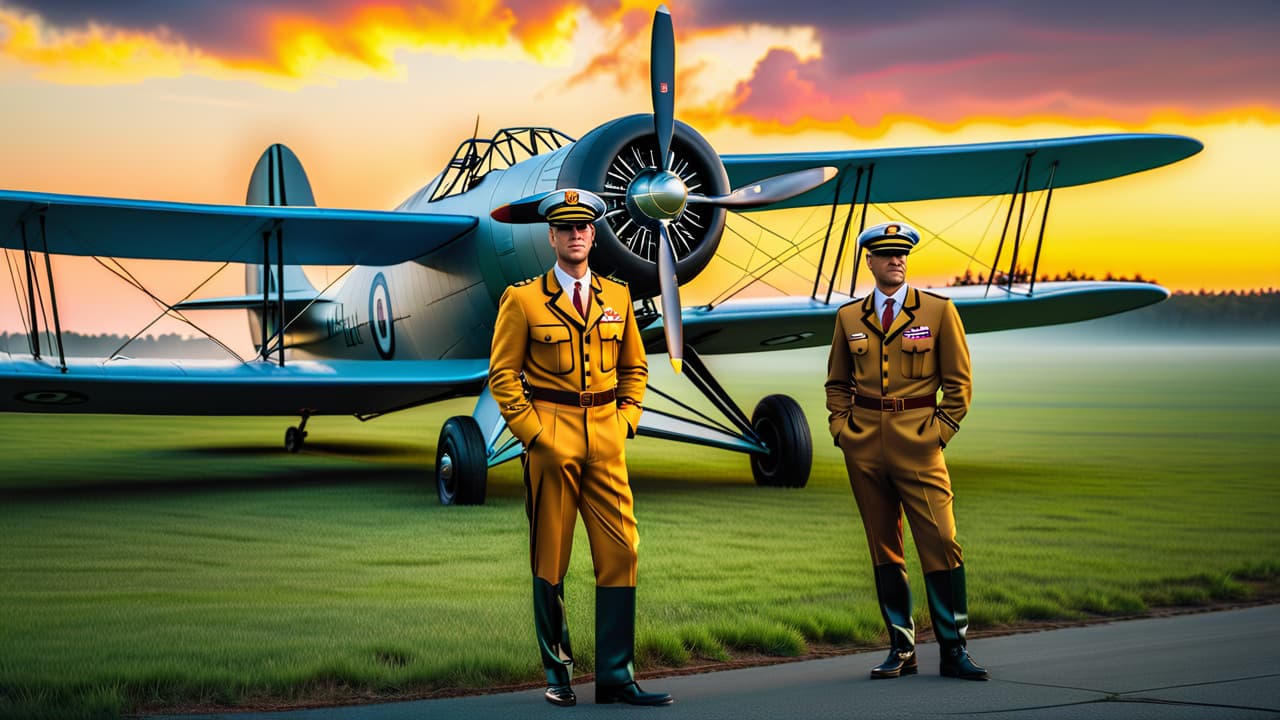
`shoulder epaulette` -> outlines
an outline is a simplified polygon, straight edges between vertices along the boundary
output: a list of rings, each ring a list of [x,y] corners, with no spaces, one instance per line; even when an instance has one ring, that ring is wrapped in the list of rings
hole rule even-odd
[[[614,283],[623,287],[627,287],[627,282],[612,276],[601,276],[605,279],[612,281]]]
[[[536,277],[527,278],[523,280],[513,283],[512,284],[513,287],[521,287],[529,284],[535,281],[540,276],[534,276]]]

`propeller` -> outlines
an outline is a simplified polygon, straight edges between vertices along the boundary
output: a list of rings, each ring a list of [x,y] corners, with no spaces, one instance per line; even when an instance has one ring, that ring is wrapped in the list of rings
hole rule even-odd
[[[751,185],[736,189],[729,194],[717,196],[688,195],[687,202],[691,204],[710,204],[728,208],[747,209],[763,206],[791,198],[816,187],[835,177],[838,172],[835,167],[816,167],[770,177]]]
[[[657,259],[664,333],[669,357],[675,372],[682,372],[683,336],[676,260],[668,224],[680,216],[687,203],[706,204],[729,208],[745,209],[766,205],[793,197],[820,185],[835,176],[837,169],[829,167],[813,168],[767,178],[724,195],[710,197],[690,193],[678,175],[671,171],[671,142],[674,131],[675,69],[675,45],[672,19],[666,5],[660,5],[655,13],[652,27],[650,75],[655,135],[658,147],[658,167],[642,170],[628,189],[627,205],[632,216],[655,232],[658,240]]]
[[[675,58],[674,32],[671,16],[665,5],[660,5],[655,13],[652,30],[650,78],[655,130],[659,151],[658,160],[662,170],[670,170],[670,143],[674,132]]]
[[[652,29],[650,74],[654,132],[658,153],[649,165],[643,160],[626,187],[625,206],[629,220],[650,231],[656,238],[658,281],[666,347],[673,367],[678,374],[683,369],[683,335],[676,252],[672,240],[672,223],[680,220],[689,204],[736,209],[751,209],[782,201],[811,190],[833,178],[838,173],[835,167],[815,167],[765,178],[724,195],[708,196],[691,192],[680,175],[672,169],[673,161],[672,142],[675,131],[674,109],[675,95],[675,42],[671,14],[664,4],[655,11]],[[506,222],[537,222],[536,205],[547,193],[541,193],[501,207],[491,213],[494,218]]]

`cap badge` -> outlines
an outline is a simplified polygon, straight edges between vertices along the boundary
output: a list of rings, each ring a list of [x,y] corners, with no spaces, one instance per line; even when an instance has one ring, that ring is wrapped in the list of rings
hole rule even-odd
[[[576,191],[566,191],[565,196],[565,203],[570,205],[574,205],[578,204],[579,200],[579,193]]]

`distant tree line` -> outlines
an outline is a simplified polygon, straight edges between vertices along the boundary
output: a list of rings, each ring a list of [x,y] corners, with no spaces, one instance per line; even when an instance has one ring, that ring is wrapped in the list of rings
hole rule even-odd
[[[1138,311],[1146,323],[1167,328],[1205,329],[1222,328],[1266,330],[1272,332],[1280,329],[1280,290],[1269,288],[1244,291],[1220,291],[1175,292],[1168,300]]]
[[[129,336],[114,334],[85,334],[64,331],[62,335],[65,352],[69,356],[106,358],[117,352],[126,357],[212,358],[225,359],[231,356],[204,337],[187,337],[174,333],[142,336],[125,345]],[[31,352],[29,336],[24,333],[0,332],[0,350],[16,354],[26,355]],[[40,341],[42,355],[56,358],[57,351],[50,334],[41,332]]]
[[[1043,274],[1038,278],[1036,282],[1065,281],[1098,281],[1097,277],[1087,273],[1078,273],[1073,269],[1066,272],[1053,275]],[[988,281],[987,277],[981,272],[975,276],[970,269],[966,269],[963,275],[956,276],[950,284],[954,286],[985,285]],[[1109,272],[1100,280],[1104,281],[1158,283],[1154,278],[1144,278],[1140,272],[1131,277],[1117,276]],[[1012,278],[1014,283],[1029,283],[1031,276],[1030,271],[1023,267],[1017,267],[1014,272]],[[1008,284],[1011,278],[1006,272],[998,270],[993,273],[991,281],[992,285]]]

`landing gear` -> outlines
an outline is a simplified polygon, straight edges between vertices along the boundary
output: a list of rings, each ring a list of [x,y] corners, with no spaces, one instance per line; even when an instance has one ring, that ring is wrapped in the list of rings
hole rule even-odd
[[[756,485],[765,486],[803,488],[807,483],[812,465],[812,442],[810,430],[802,410],[795,400],[786,395],[777,394],[764,397],[757,405],[752,416],[752,427],[759,438],[770,450],[769,454],[753,453],[749,458]]]
[[[299,426],[287,428],[284,439],[285,449],[290,453],[298,453],[301,449],[307,436],[305,429],[306,424],[309,418],[309,413],[302,414]]]
[[[445,422],[439,437],[435,468],[436,482],[441,505],[481,505],[486,500],[487,458],[484,436],[477,421],[469,416],[454,416]]]

